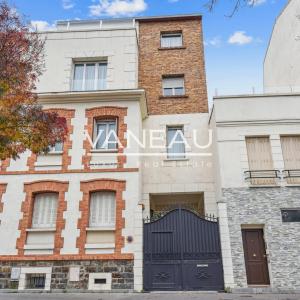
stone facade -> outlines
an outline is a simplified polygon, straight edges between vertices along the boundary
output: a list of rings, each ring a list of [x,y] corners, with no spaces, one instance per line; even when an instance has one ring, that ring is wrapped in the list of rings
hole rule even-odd
[[[233,262],[233,269],[235,282],[238,287],[247,288],[247,283],[245,267],[241,227],[243,225],[263,225],[266,246],[269,259],[269,268],[271,288],[281,291],[289,290],[294,291],[300,289],[300,275],[299,271],[300,259],[300,246],[299,242],[300,238],[300,223],[282,223],[281,209],[288,208],[300,208],[300,187],[278,187],[271,188],[267,187],[265,188],[229,188],[223,189],[223,200],[227,202],[229,228]]]
[[[139,87],[146,89],[147,97],[148,111],[150,115],[156,115],[188,113],[204,113],[208,112],[208,108],[203,45],[202,33],[201,16],[191,18],[168,18],[156,20],[147,19],[143,20],[139,20]],[[186,96],[166,97],[162,97],[162,77],[168,75],[184,75]],[[171,48],[161,48],[160,39],[162,32],[177,32],[182,30],[183,42],[183,47]]]
[[[52,267],[51,288],[52,291],[59,290],[88,290],[89,273],[112,273],[112,281],[111,290],[133,290],[134,287],[133,260],[103,260],[99,261],[95,260],[75,261],[66,260],[64,261],[51,261],[11,262],[0,262],[0,289],[18,289],[18,282],[10,280],[11,276],[11,267]],[[70,267],[80,267],[79,281],[73,282],[69,282],[69,271]]]

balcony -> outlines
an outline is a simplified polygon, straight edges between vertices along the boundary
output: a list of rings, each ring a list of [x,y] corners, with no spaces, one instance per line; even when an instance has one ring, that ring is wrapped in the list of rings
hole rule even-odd
[[[249,170],[244,172],[244,177],[246,182],[247,182],[252,186],[267,186],[286,185],[284,184],[293,185],[300,185],[300,169],[294,169],[292,170]]]

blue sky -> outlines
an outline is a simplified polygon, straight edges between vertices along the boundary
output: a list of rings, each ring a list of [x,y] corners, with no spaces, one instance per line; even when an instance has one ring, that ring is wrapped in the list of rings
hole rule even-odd
[[[221,0],[212,13],[208,12],[204,5],[208,0],[10,0],[9,2],[15,5],[19,11],[23,13],[43,30],[53,26],[56,20],[100,18],[105,17],[134,16],[141,15],[146,16],[191,13],[201,13],[203,17],[207,80],[210,99],[215,94],[216,88],[218,95],[245,93],[252,93],[253,87],[257,93],[262,91],[263,75],[263,60],[275,20],[288,0],[248,0],[256,2],[254,6],[247,6],[238,11],[232,18],[225,17],[231,12],[234,0]]]

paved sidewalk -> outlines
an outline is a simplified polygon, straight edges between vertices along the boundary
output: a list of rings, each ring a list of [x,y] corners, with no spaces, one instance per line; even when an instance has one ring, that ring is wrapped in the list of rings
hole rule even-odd
[[[139,300],[206,300],[300,300],[300,294],[296,295],[288,294],[290,295],[267,294],[253,295],[241,294],[243,295],[233,294],[202,293],[184,292],[173,292],[171,293],[156,293],[134,294],[118,294],[114,293],[108,294],[97,293],[91,294],[87,294],[83,293],[79,294],[30,294],[26,293],[22,294],[0,294],[0,300],[69,300]]]

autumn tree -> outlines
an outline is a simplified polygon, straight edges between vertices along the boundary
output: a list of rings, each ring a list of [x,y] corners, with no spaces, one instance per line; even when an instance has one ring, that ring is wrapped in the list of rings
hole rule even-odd
[[[28,149],[35,153],[46,151],[57,142],[63,141],[67,131],[66,121],[55,113],[46,113],[38,103],[38,98],[35,92],[37,79],[42,74],[44,67],[44,42],[37,32],[32,31],[29,23],[4,1],[0,2],[0,159],[12,158],[16,158],[23,152]]]

